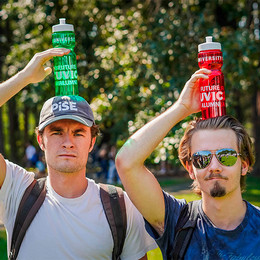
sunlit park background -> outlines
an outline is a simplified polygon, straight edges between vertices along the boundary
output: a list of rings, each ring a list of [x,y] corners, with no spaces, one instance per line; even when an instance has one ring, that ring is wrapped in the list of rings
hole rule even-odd
[[[6,80],[24,67],[35,53],[51,48],[51,27],[63,17],[75,27],[76,41],[75,51],[77,55],[79,92],[91,105],[102,133],[96,144],[96,151],[105,144],[109,146],[114,145],[119,149],[129,136],[153,117],[164,111],[176,101],[185,83],[198,68],[197,57],[197,45],[205,41],[205,36],[212,35],[214,39],[222,44],[224,64],[222,69],[225,77],[227,112],[240,120],[246,127],[252,138],[256,154],[256,163],[252,173],[253,183],[259,183],[260,169],[260,69],[259,14],[260,0],[225,0],[183,0],[175,1],[153,0],[40,0],[36,1],[30,0],[8,1],[0,0],[0,81]],[[39,112],[44,101],[54,95],[54,79],[52,74],[41,83],[28,86],[0,108],[0,152],[7,158],[24,166],[24,155],[26,143],[30,140],[37,148],[37,143],[34,134],[34,129],[38,122]],[[182,170],[177,157],[177,150],[180,139],[191,116],[174,127],[147,161],[147,165],[152,168],[157,176],[162,175],[172,178],[177,178]],[[257,196],[259,189],[254,186],[253,193]],[[0,258],[3,243],[0,237]],[[259,197],[254,197],[253,202],[260,202]],[[149,256],[149,259],[161,259],[157,256]]]

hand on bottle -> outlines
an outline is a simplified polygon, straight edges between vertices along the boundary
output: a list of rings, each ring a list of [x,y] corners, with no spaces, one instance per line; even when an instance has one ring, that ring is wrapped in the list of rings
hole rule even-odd
[[[196,71],[186,83],[183,89],[177,102],[178,104],[179,105],[184,107],[188,115],[195,113],[200,111],[200,97],[199,82],[199,78],[208,79],[208,74],[210,74],[212,70],[203,69],[199,69],[201,70]]]
[[[70,51],[69,49],[61,48],[54,48],[35,54],[28,64],[27,65],[22,71],[26,80],[28,81],[28,84],[32,83],[36,83],[41,81],[48,75],[52,72],[52,69],[49,67],[44,68],[44,64],[49,60],[55,56],[62,56],[69,53]]]

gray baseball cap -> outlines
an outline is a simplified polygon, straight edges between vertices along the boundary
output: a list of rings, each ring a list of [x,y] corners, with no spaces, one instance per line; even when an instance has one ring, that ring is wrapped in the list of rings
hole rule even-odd
[[[64,119],[71,119],[81,123],[89,127],[95,124],[94,117],[93,113],[90,106],[87,101],[83,98],[79,96],[56,96],[47,100],[44,104],[41,111],[40,116],[39,125],[38,127],[41,132],[44,128],[48,125],[56,121]]]

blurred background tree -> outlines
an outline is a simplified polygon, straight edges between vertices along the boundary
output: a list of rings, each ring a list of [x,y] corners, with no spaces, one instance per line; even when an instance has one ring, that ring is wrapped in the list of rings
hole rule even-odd
[[[23,68],[35,53],[52,47],[51,40],[51,26],[58,23],[58,19],[64,17],[67,22],[74,25],[76,37],[76,51],[78,61],[79,89],[80,95],[90,102],[95,114],[96,122],[100,125],[102,133],[98,146],[103,143],[116,144],[119,148],[131,134],[152,118],[162,112],[176,101],[185,83],[197,68],[197,45],[205,41],[206,36],[211,35],[222,44],[224,63],[223,70],[225,77],[227,112],[235,116],[245,125],[253,139],[258,160],[256,161],[255,172],[260,175],[260,89],[259,80],[260,76],[259,61],[260,55],[259,32],[259,0],[211,0],[184,0],[180,1],[146,0],[142,1],[132,0],[32,0],[6,1],[2,0],[0,5],[0,80],[4,81]],[[28,86],[3,106],[0,110],[0,151],[11,160],[22,163],[26,141],[33,138],[34,129],[38,122],[39,112],[44,101],[54,95],[54,77],[50,76],[41,83]],[[149,159],[148,163],[157,164],[166,160],[174,169],[179,167],[177,152],[179,141],[191,116],[173,128]]]

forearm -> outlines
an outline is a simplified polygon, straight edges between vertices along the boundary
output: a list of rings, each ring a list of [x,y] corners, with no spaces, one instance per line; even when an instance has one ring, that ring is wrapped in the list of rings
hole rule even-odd
[[[146,159],[153,151],[163,139],[171,129],[175,125],[189,114],[185,107],[176,102],[175,104],[168,109],[163,113],[148,123],[131,136],[122,149],[118,152],[118,157],[126,157],[123,160],[123,164],[128,168],[139,165],[142,165]]]
[[[0,106],[1,106],[5,103],[12,97],[17,93],[23,88],[29,84],[30,84],[29,80],[25,72],[22,70],[11,78],[4,82],[0,84]]]

